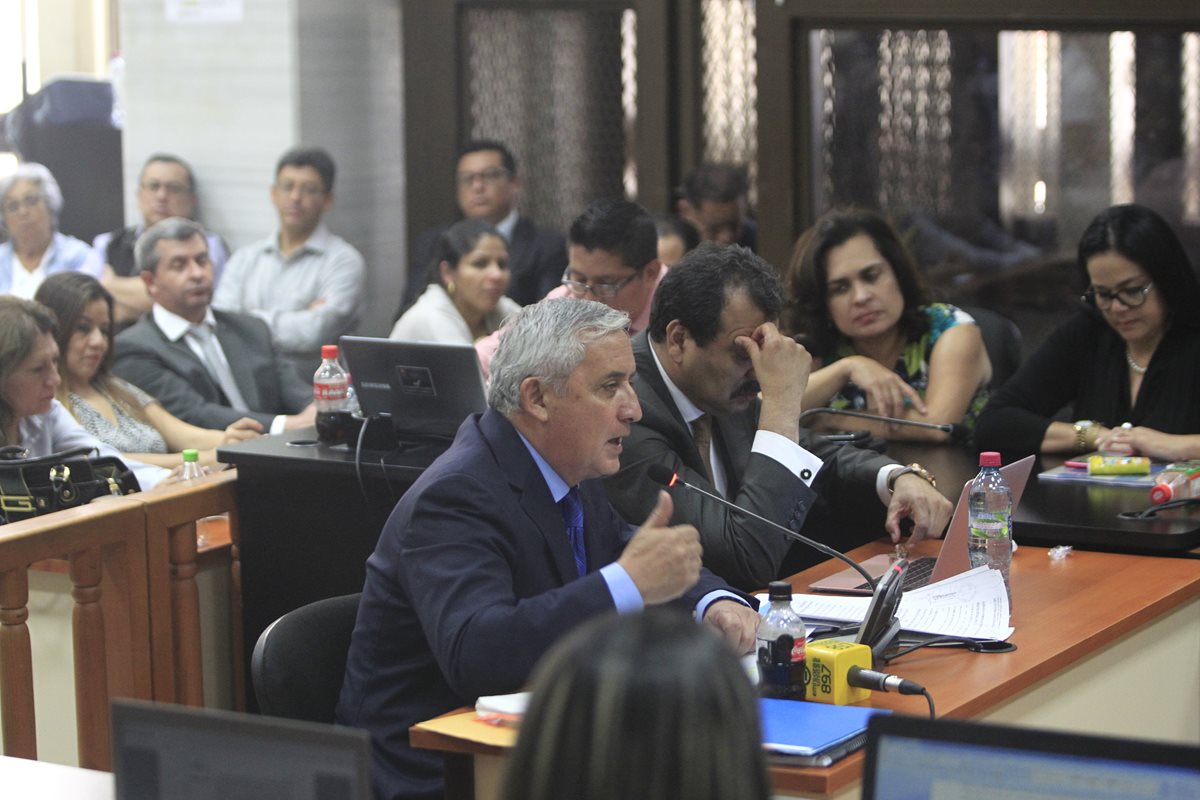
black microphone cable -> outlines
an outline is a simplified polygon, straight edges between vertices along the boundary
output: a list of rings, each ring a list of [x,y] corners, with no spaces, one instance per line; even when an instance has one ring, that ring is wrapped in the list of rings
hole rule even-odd
[[[935,705],[931,693],[923,686],[913,681],[895,675],[862,668],[857,666],[851,666],[846,675],[846,681],[851,686],[867,689],[871,691],[894,692],[904,695],[923,695],[928,703],[930,719],[936,718]]]

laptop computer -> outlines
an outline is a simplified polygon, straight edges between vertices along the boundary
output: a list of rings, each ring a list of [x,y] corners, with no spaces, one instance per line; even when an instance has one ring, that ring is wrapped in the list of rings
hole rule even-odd
[[[1088,798],[1092,800],[1128,800],[1174,798],[1200,798],[1200,746],[1121,739],[954,720],[938,720],[894,714],[872,716],[868,722],[862,800],[909,800],[913,798],[978,798],[1024,800],[1039,798]]]
[[[166,800],[177,797],[198,800],[369,800],[371,796],[369,734],[359,729],[225,711],[121,699],[112,702],[112,748],[116,800]]]
[[[970,569],[968,548],[969,480],[962,489],[938,557],[915,558],[909,563],[904,580],[904,590],[910,590],[957,575]],[[848,568],[811,584],[808,589],[815,592],[870,595],[873,591],[858,572]],[[1031,474],[1035,457],[1029,456],[1000,468],[1012,492],[1014,516]],[[877,579],[883,575],[894,561],[892,555],[882,554],[868,559],[861,564],[872,577]]]
[[[473,345],[399,341],[368,337],[342,336],[340,342],[363,415],[368,418],[380,416],[390,418],[399,442],[452,441],[463,420],[469,415],[486,409],[485,380]]]

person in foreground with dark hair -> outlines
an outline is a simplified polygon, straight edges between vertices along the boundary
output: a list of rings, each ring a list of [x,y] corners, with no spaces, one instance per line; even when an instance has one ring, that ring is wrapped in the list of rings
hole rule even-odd
[[[1178,238],[1158,213],[1139,205],[1117,205],[1097,214],[1081,237],[1076,264],[1087,286],[1081,310],[1054,331],[1009,381],[997,391],[976,424],[976,443],[980,448],[1001,450],[1007,457],[1033,453],[1125,452],[1167,460],[1200,458],[1200,282]],[[1068,405],[1076,422],[1055,421],[1051,417]]]
[[[808,408],[833,407],[939,424],[960,424],[969,432],[987,400],[992,369],[980,331],[972,317],[954,306],[930,302],[923,278],[892,226],[874,211],[845,210],[828,213],[798,239],[784,278],[788,299],[783,326],[789,334],[803,334],[816,366],[810,374],[804,402]],[[884,438],[944,442],[950,437],[946,432],[829,415],[813,421],[831,428],[865,429]]]
[[[719,638],[666,612],[650,611],[635,617],[608,617],[588,623],[554,647],[535,671],[531,701],[506,771],[503,798],[510,800],[766,800],[770,795],[755,691],[738,661]]]
[[[905,468],[870,451],[835,444],[798,426],[811,359],[806,350],[775,326],[783,303],[781,283],[770,265],[744,247],[701,244],[668,271],[655,295],[649,328],[632,341],[638,371],[633,383],[643,411],[622,451],[620,471],[606,481],[610,499],[627,521],[640,518],[656,504],[657,487],[648,475],[652,464],[667,467],[686,481],[783,526],[843,550],[878,537],[883,527],[899,542],[901,519],[912,519],[914,540],[942,535],[952,506],[931,484],[928,472],[916,465]],[[699,493],[678,486],[671,489],[676,522],[699,528],[706,567],[736,587],[752,591],[823,557],[784,535]]]
[[[556,286],[567,262],[564,238],[559,231],[540,226],[530,217],[519,212],[519,199],[523,184],[514,155],[504,143],[492,140],[477,140],[466,143],[460,151],[454,174],[457,204],[463,219],[480,219],[497,228],[507,244],[511,277],[506,294],[520,305],[535,303]],[[415,301],[429,281],[428,271],[433,259],[437,238],[449,224],[424,231],[415,237],[408,269],[407,283],[397,317]]]
[[[747,600],[702,568],[699,536],[691,525],[668,526],[671,498],[663,491],[637,530],[617,517],[596,479],[617,471],[624,438],[641,413],[630,380],[635,368],[623,313],[591,301],[552,299],[522,309],[507,322],[493,364],[486,412],[465,419],[452,446],[423,473],[395,507],[369,560],[336,720],[371,732],[376,794],[381,799],[441,797],[443,768],[440,754],[410,747],[409,726],[471,702],[482,695],[515,692],[524,686],[537,660],[565,633],[588,618],[674,602],[722,633],[739,655],[752,649],[758,616]]]
[[[212,299],[214,308],[256,316],[268,325],[276,351],[295,369],[299,378],[308,384],[320,362],[321,345],[337,343],[339,337],[353,329],[364,297],[366,269],[361,254],[345,240],[331,233],[322,220],[333,209],[335,168],[333,159],[324,149],[296,147],[286,152],[278,161],[269,195],[279,217],[279,228],[263,240],[238,249],[230,258]]]
[[[437,270],[431,270],[430,282],[415,304],[408,309],[395,324],[388,338],[396,340],[422,341],[470,344],[497,331],[505,318],[521,306],[504,295],[510,278],[506,243],[497,230],[482,220],[466,219],[452,225],[439,236],[436,252]]]

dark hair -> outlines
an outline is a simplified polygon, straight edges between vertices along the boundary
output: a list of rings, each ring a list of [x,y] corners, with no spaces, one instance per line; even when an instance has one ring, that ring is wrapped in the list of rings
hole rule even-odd
[[[721,314],[730,296],[738,290],[746,291],[752,301],[768,320],[777,320],[783,303],[782,286],[772,267],[764,260],[748,249],[740,246],[722,246],[712,242],[704,242],[688,253],[666,272],[654,296],[648,329],[650,338],[660,343],[665,340],[667,325],[673,320],[679,320],[699,346],[704,347],[717,335]]]
[[[662,214],[654,215],[655,224],[658,237],[662,238],[672,236],[678,237],[683,243],[685,253],[697,247],[700,242],[700,233],[690,222],[675,214]]]
[[[333,190],[336,167],[333,158],[325,149],[318,147],[294,147],[283,154],[277,163],[275,172],[276,178],[284,167],[310,167],[318,172],[327,193]]]
[[[428,283],[441,283],[439,264],[443,261],[448,262],[452,268],[456,268],[460,260],[472,251],[483,236],[494,236],[503,240],[502,234],[491,224],[481,219],[463,219],[443,231],[437,238],[434,249],[434,257],[429,269]]]
[[[840,209],[827,213],[798,238],[783,278],[788,296],[782,327],[790,335],[805,334],[807,347],[817,356],[829,356],[842,335],[835,327],[828,310],[827,285],[827,259],[830,251],[858,235],[867,235],[894,272],[904,301],[904,307],[898,325],[907,340],[917,340],[928,328],[928,321],[920,308],[929,303],[929,294],[922,274],[891,224],[876,212],[858,209]]]
[[[715,633],[680,612],[654,608],[638,615],[609,615],[588,622],[556,645],[535,670],[531,702],[505,775],[503,796],[508,800],[606,800],[687,798],[691,800],[766,800],[770,795],[755,694],[734,653]]]
[[[496,140],[481,139],[479,140],[471,140],[460,149],[456,163],[470,153],[485,151],[495,151],[500,154],[502,166],[509,172],[510,177],[515,177],[517,173],[517,166],[515,158],[507,146]]]
[[[601,250],[617,255],[626,266],[639,270],[657,257],[657,233],[653,219],[641,205],[625,200],[600,199],[593,201],[571,225],[569,232],[570,243],[590,251]]]
[[[145,416],[133,395],[123,389],[114,381],[110,371],[114,355],[112,323],[113,317],[113,297],[93,276],[78,272],[66,272],[49,276],[38,288],[35,299],[55,314],[58,324],[55,338],[60,351],[59,372],[63,380],[57,393],[59,401],[75,416],[75,407],[70,401],[66,359],[69,342],[86,307],[97,300],[103,300],[108,308],[109,326],[103,331],[109,346],[91,382],[108,395],[115,402],[119,402],[136,418],[146,421]]]
[[[747,177],[745,167],[733,164],[706,163],[699,166],[690,172],[684,180],[680,188],[681,196],[698,210],[702,202],[707,201],[726,203],[736,201],[747,193]]]
[[[32,350],[35,342],[42,334],[49,333],[54,334],[57,327],[53,312],[37,302],[9,295],[0,295],[0,386],[19,367]],[[6,400],[0,397],[0,446],[20,444],[7,441],[9,427],[14,419],[14,412]]]
[[[183,168],[187,176],[189,191],[194,194],[196,190],[195,185],[195,179],[193,171],[189,164],[181,158],[172,154],[162,153],[154,153],[148,157],[144,163],[139,177],[139,181],[144,175],[146,170],[150,164],[158,162],[175,164]]]
[[[1166,307],[1169,324],[1178,324],[1190,327],[1200,327],[1200,283],[1181,243],[1168,223],[1154,211],[1141,205],[1128,204],[1113,206],[1099,213],[1085,230],[1078,245],[1077,264],[1085,285],[1091,284],[1086,264],[1093,256],[1114,251],[1135,263],[1149,275]]]

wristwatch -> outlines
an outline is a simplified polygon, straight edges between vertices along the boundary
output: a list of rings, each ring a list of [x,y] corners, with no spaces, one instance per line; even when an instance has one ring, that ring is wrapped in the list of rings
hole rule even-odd
[[[914,474],[930,483],[931,486],[936,487],[936,478],[928,470],[918,463],[914,462],[897,470],[893,470],[886,480],[886,487],[890,495],[894,493],[894,486],[898,478],[906,474]]]
[[[1075,441],[1077,449],[1081,452],[1085,452],[1093,448],[1096,440],[1098,424],[1092,420],[1080,420],[1073,423],[1073,428],[1075,435]]]

